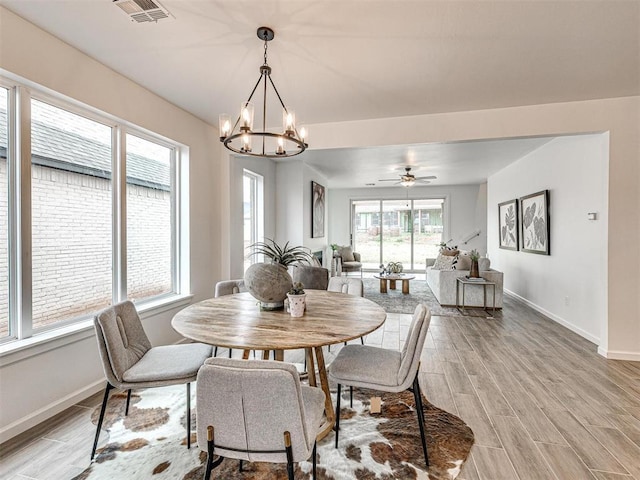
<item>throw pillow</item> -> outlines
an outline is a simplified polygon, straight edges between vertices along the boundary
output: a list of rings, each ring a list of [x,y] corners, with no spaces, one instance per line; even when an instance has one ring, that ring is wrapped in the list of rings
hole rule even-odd
[[[339,249],[339,253],[342,258],[343,263],[344,262],[354,262],[355,258],[353,254],[353,251],[351,246],[346,246],[344,247],[340,247]]]
[[[454,269],[454,261],[457,261],[457,257],[448,256],[439,254],[437,258],[435,263],[432,268],[434,270],[450,270]]]
[[[456,256],[459,254],[459,250],[457,249],[443,249],[441,252],[442,255],[449,256]]]
[[[457,270],[470,270],[471,268],[471,260],[469,256],[464,254],[462,254],[458,256]]]

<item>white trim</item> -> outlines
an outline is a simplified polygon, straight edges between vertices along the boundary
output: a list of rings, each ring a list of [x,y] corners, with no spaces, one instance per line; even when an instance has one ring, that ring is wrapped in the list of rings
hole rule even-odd
[[[609,351],[601,347],[598,347],[598,354],[608,359],[615,360],[636,361],[640,361],[640,352],[613,351]]]
[[[103,389],[106,381],[102,379],[93,383],[41,408],[36,411],[31,413],[0,429],[0,444],[12,438],[41,423]]]
[[[51,350],[64,347],[68,345],[94,336],[93,319],[78,322],[44,332],[22,340],[16,340],[0,345],[0,369],[12,364],[44,353]],[[170,297],[164,297],[136,305],[141,319],[145,319],[167,311],[183,307],[191,303],[194,295],[175,295]]]
[[[562,318],[552,313],[523,297],[509,290],[505,289],[502,292],[518,300],[542,314],[565,327],[584,338],[597,345],[601,343],[599,338],[591,334]]]

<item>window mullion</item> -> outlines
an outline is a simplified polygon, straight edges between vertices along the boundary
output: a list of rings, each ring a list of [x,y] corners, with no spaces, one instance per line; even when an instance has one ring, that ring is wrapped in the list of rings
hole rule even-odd
[[[172,148],[170,162],[171,208],[171,229],[172,247],[171,271],[173,288],[175,293],[182,292],[181,280],[179,276],[180,268],[181,235],[179,234],[180,230],[179,217],[178,212],[180,207],[179,203],[180,193],[180,188],[178,172],[178,153],[176,148]]]
[[[113,303],[118,303],[127,298],[127,261],[126,238],[127,231],[126,222],[126,133],[123,127],[117,126],[112,129],[112,169],[113,173],[112,182],[112,197],[113,213],[112,217],[113,247]]]
[[[8,167],[10,207],[9,212],[9,270],[11,290],[9,305],[9,314],[14,330],[11,334],[19,339],[30,337],[32,333],[32,272],[31,245],[32,241],[31,230],[31,115],[30,93],[25,87],[17,86],[10,98],[9,112],[15,112],[15,115],[8,115],[9,141]]]

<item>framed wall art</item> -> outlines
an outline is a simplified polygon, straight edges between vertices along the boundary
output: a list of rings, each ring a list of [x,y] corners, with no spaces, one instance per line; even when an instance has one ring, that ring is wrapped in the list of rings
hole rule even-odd
[[[550,255],[550,235],[549,212],[549,190],[545,190],[520,198],[520,245],[522,251],[532,253],[546,255]]]
[[[498,204],[499,222],[499,248],[518,251],[518,231],[519,227],[518,222],[518,204],[517,199],[514,199]]]
[[[314,238],[324,237],[325,207],[325,187],[312,180],[312,210],[311,214],[312,222],[312,233],[311,237]]]

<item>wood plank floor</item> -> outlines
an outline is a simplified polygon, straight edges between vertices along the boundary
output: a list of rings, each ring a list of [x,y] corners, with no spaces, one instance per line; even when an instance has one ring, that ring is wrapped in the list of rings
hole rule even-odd
[[[607,361],[596,353],[596,346],[510,297],[505,297],[504,311],[493,319],[478,317],[433,317],[422,357],[420,380],[425,394],[430,402],[463,418],[474,430],[476,441],[470,457],[458,478],[462,480],[595,479],[640,480],[640,362]],[[100,403],[102,394],[97,394],[41,425],[0,446],[0,479],[69,479],[87,467],[95,427],[90,420],[91,412]],[[385,326],[367,337],[367,344],[400,349],[410,321],[409,315],[390,314]],[[327,356],[327,361],[340,350],[336,345]],[[286,359],[297,361],[293,353]]]

